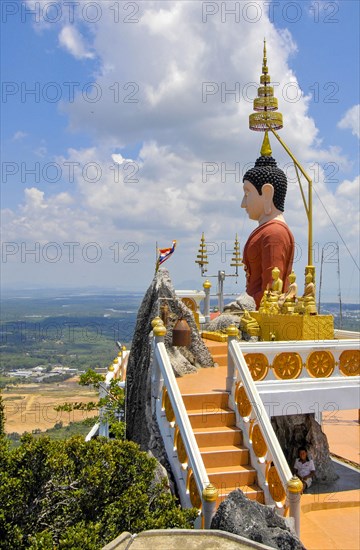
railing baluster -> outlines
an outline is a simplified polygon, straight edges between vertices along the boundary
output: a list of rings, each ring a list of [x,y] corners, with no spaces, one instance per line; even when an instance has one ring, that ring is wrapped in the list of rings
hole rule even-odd
[[[163,378],[163,382],[167,390],[171,405],[175,414],[176,423],[178,427],[187,454],[188,462],[188,467],[192,470],[198,491],[202,501],[202,511],[204,518],[204,527],[209,529],[216,506],[217,490],[210,483],[195,437],[178,385],[173,371],[171,363],[164,344],[164,337],[166,333],[165,327],[160,325],[156,325],[153,330],[154,336],[153,360],[154,366],[154,386],[152,395],[158,400],[161,392],[161,375]],[[157,369],[161,374],[156,373]]]
[[[287,493],[290,507],[290,515],[294,518],[296,534],[300,535],[300,494],[302,487],[301,481],[293,477],[275,433],[273,429],[265,408],[247,365],[240,346],[235,337],[230,337],[228,345],[228,352],[233,362],[235,368],[238,372],[248,398],[251,403],[256,404],[253,409],[257,421],[260,427],[268,449],[280,478],[282,485]]]

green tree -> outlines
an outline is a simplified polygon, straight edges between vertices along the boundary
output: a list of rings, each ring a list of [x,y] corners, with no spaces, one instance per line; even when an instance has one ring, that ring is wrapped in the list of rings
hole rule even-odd
[[[35,438],[29,433],[22,437],[20,447],[10,450],[7,438],[0,438],[0,548],[15,550],[25,548],[50,550],[54,548],[96,550],[114,538],[122,531],[139,532],[146,529],[165,528],[191,528],[197,514],[196,510],[182,510],[168,490],[164,481],[158,485],[154,481],[156,462],[132,442],[99,438],[86,442],[79,436],[64,440],[51,440],[47,437]]]
[[[119,439],[123,439],[125,434],[125,425],[120,419],[124,417],[124,406],[125,402],[124,393],[124,389],[120,387],[116,379],[112,379],[107,387],[102,386],[107,394],[96,402],[68,402],[53,408],[57,411],[71,412],[75,410],[91,411],[96,410],[102,407],[106,409],[110,428],[111,436]],[[79,385],[86,386],[91,386],[99,390],[100,386],[105,380],[105,375],[97,373],[94,370],[90,369],[80,376]]]

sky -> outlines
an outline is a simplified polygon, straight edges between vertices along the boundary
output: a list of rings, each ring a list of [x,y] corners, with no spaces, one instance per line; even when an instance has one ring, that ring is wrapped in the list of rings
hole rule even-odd
[[[243,174],[259,156],[263,134],[248,130],[248,120],[261,75],[263,39],[267,41],[268,67],[285,124],[279,134],[313,179],[314,188],[314,220],[313,255],[319,289],[321,255],[323,250],[322,301],[336,301],[339,292],[338,253],[340,260],[341,295],[344,302],[359,302],[359,2],[353,0],[329,1],[151,1],[1,1],[2,48],[1,151],[1,219],[2,225],[1,288],[94,287],[140,290],[148,287],[154,274],[156,247],[169,247],[175,238],[178,248],[166,264],[176,288],[201,288],[203,280],[195,261],[203,231],[208,245],[210,277],[220,270],[233,274],[230,262],[236,233],[242,248],[255,225],[241,208]],[[279,143],[271,136],[273,155],[289,177],[285,217],[296,239],[294,270],[301,290],[307,258],[307,220],[291,161]],[[242,269],[237,280],[228,277],[224,286],[229,292],[242,292],[246,283]]]

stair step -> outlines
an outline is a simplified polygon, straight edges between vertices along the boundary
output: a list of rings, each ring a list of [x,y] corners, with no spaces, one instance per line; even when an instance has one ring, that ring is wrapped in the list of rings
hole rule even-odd
[[[209,350],[211,354],[218,353],[227,353],[227,342],[220,342],[204,339],[203,341]]]
[[[226,466],[206,468],[210,482],[220,489],[227,491],[229,487],[239,486],[239,488],[246,485],[252,485],[256,480],[256,470],[249,465],[245,466],[238,465],[240,466]]]
[[[229,395],[227,392],[223,392],[219,391],[218,393],[214,392],[210,393],[196,394],[184,394],[182,395],[185,406],[188,410],[199,410],[202,412],[215,412],[228,407],[228,399]]]
[[[217,353],[215,354],[213,353],[211,354],[214,361],[216,363],[220,366],[227,366],[227,364],[228,358],[227,353]]]
[[[224,426],[235,426],[235,412],[229,409],[221,409],[215,412],[201,412],[197,410],[193,411],[191,410],[187,411],[190,422],[193,428],[217,427]]]
[[[225,445],[220,448],[218,447],[203,447],[199,449],[204,462],[205,468],[229,466],[248,465],[249,461],[249,451],[244,447],[232,445]]]
[[[218,487],[218,497],[216,501],[217,506],[223,502],[231,492],[239,488],[250,500],[254,500],[260,503],[265,504],[264,494],[262,489],[255,483],[254,484],[248,485],[239,486],[239,485],[230,486],[225,489],[221,487]]]
[[[198,444],[199,448],[209,446],[217,446],[221,447],[224,445],[232,445],[230,444],[238,445],[242,444],[243,439],[241,429],[234,426],[224,426],[220,427],[194,428],[194,434]]]

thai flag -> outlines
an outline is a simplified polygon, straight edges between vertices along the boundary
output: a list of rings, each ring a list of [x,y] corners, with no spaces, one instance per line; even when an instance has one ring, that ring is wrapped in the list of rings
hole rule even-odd
[[[177,240],[172,241],[172,247],[168,248],[160,249],[158,249],[158,257],[157,261],[156,270],[158,270],[159,266],[165,262],[173,253],[175,250]]]

